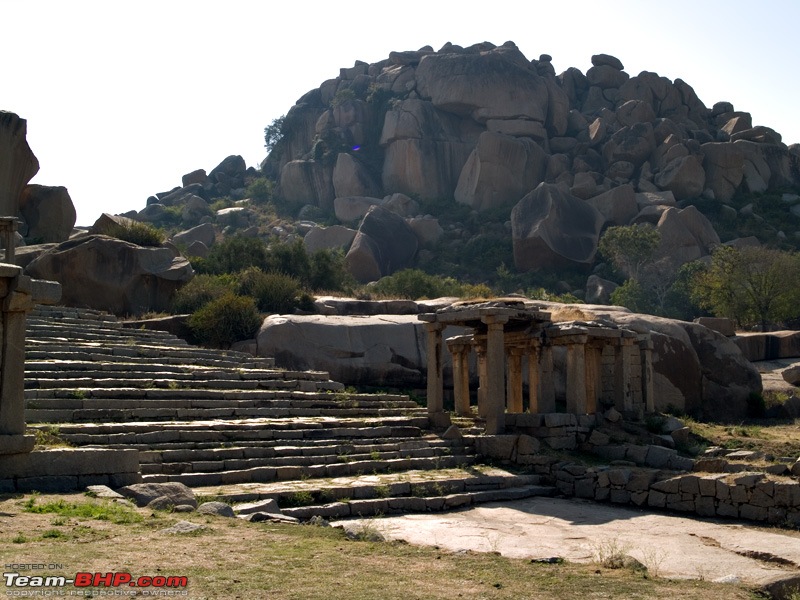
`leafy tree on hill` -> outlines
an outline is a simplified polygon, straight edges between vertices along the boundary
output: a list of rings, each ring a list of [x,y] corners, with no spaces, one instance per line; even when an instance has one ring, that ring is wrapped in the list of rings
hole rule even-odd
[[[734,319],[739,326],[757,325],[761,331],[766,331],[771,323],[780,322],[800,316],[800,254],[762,247],[749,247],[738,249],[722,245],[713,254],[710,267],[695,279],[693,293],[698,302],[718,315]]]
[[[641,224],[628,226],[616,226],[608,228],[601,238],[598,247],[600,253],[610,261],[617,270],[634,280],[640,281],[643,269],[651,262],[660,242],[660,235],[657,230],[647,225]]]

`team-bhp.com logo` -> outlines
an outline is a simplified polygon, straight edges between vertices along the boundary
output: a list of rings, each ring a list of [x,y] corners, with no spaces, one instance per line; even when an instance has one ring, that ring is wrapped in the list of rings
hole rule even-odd
[[[46,576],[23,575],[16,572],[4,572],[3,576],[8,596],[32,597],[77,595],[88,596],[170,596],[187,595],[185,589],[188,584],[188,578],[184,576],[143,576],[135,578],[128,572],[92,573],[88,572],[78,572],[71,578],[50,575]],[[71,586],[81,589],[67,591],[60,588]],[[107,591],[92,588],[114,588]],[[141,588],[135,590],[129,588]]]

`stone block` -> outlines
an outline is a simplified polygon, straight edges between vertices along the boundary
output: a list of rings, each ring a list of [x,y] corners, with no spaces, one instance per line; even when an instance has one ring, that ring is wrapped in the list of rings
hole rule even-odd
[[[581,476],[585,474],[587,470],[585,466],[577,464],[568,464],[563,467],[563,470],[570,474],[574,476]]]
[[[522,413],[516,415],[516,426],[519,428],[537,428],[542,426],[543,418],[543,414],[533,413]]]
[[[757,487],[753,489],[750,495],[749,504],[759,507],[763,507],[767,508],[776,506],[774,501],[773,496],[767,495],[761,488]]]
[[[698,480],[698,486],[700,495],[710,497],[715,497],[717,492],[717,477],[699,477]]]
[[[616,489],[612,488],[610,491],[610,502],[618,504],[626,504],[630,503],[631,497],[631,493],[626,490],[620,489]]]
[[[528,455],[537,454],[540,449],[540,442],[536,438],[526,435],[520,435],[517,444],[517,452],[518,456],[523,455]]]
[[[610,478],[609,480],[608,470],[602,470],[597,473],[597,485],[600,487],[606,487],[604,488],[610,487]]]
[[[36,477],[20,478],[16,480],[16,490],[20,492],[31,492],[35,491],[45,493],[53,493],[79,490],[77,476],[57,476],[40,476]]]
[[[431,498],[425,498],[426,506],[426,510],[433,511],[440,511],[444,510],[445,506],[445,501],[444,497],[435,497]]]
[[[476,443],[475,446],[476,452],[480,455],[501,460],[510,460],[516,444],[517,439],[517,435],[498,435],[494,436],[480,436],[475,439]]]
[[[574,493],[576,497],[590,499],[595,498],[596,482],[591,478],[588,477],[579,479],[574,482]]]
[[[666,507],[667,503],[667,495],[661,492],[658,492],[654,490],[650,490],[650,492],[647,497],[647,505],[656,508],[662,508]]]
[[[598,430],[593,430],[588,438],[588,442],[593,445],[598,446],[607,446],[610,442],[610,438],[607,434],[602,433]]]
[[[625,489],[633,493],[638,493],[648,491],[656,475],[655,472],[647,470],[636,470],[638,471],[633,471]]]
[[[680,478],[680,492],[692,495],[700,495],[699,484],[699,477],[692,475],[687,475]]]
[[[640,465],[645,464],[648,451],[648,446],[630,445],[625,445],[626,451],[625,459],[636,463]]]
[[[639,492],[631,492],[631,503],[637,506],[642,506],[646,504],[648,500],[649,495],[649,491],[643,491]]]
[[[694,471],[712,473],[725,473],[728,461],[723,458],[699,458],[694,461]]]
[[[559,491],[564,495],[570,497],[574,495],[574,487],[573,483],[559,480],[560,481],[556,481],[556,486]]]
[[[713,497],[702,496],[695,498],[695,511],[699,516],[711,517],[715,516],[716,512],[715,501]]]
[[[738,507],[728,502],[721,501],[717,503],[716,512],[717,516],[727,517],[738,518],[739,514]]]
[[[623,487],[627,485],[631,477],[631,469],[609,469],[607,473],[608,473],[609,480],[612,486],[617,487]]]
[[[662,468],[666,466],[672,456],[676,454],[674,450],[660,446],[650,445],[647,450],[647,454],[644,463],[653,468]]]
[[[732,503],[741,505],[748,502],[748,492],[745,486],[741,485],[734,485],[729,485],[730,494],[730,498]]]
[[[610,494],[610,488],[602,488],[598,487],[595,491],[595,501],[608,501]]]
[[[577,420],[575,415],[570,413],[548,413],[544,415],[544,425],[549,428],[572,426],[577,426]]]
[[[599,446],[592,451],[597,455],[609,461],[620,460],[625,459],[626,453],[626,446]]]
[[[680,477],[674,477],[666,480],[658,481],[652,484],[651,489],[666,494],[677,494],[680,489]]]
[[[672,502],[667,501],[666,507],[667,509],[682,512],[694,512],[695,508],[695,502],[692,500],[679,500]]]
[[[472,496],[468,494],[451,494],[444,497],[445,503],[445,508],[450,509],[469,505],[472,501]]]
[[[590,429],[594,428],[597,424],[597,416],[594,414],[589,414],[585,415],[578,415],[577,418],[578,426],[582,428]]]
[[[694,460],[690,458],[679,456],[678,454],[674,454],[670,456],[670,457],[666,466],[667,469],[679,471],[692,471],[694,468]]]
[[[564,436],[566,437],[546,438],[545,443],[551,448],[557,450],[573,450],[576,448],[577,444],[576,440],[574,436]]]
[[[770,523],[779,525],[785,523],[787,515],[787,510],[783,508],[772,507],[768,509],[767,521]]]
[[[744,519],[758,521],[763,521],[767,520],[768,514],[767,508],[758,506],[754,506],[750,504],[742,504],[739,509],[739,516]]]
[[[765,479],[765,475],[762,473],[754,473],[750,472],[748,473],[744,473],[733,478],[732,482],[739,486],[744,486],[750,488],[754,487],[757,483]]]

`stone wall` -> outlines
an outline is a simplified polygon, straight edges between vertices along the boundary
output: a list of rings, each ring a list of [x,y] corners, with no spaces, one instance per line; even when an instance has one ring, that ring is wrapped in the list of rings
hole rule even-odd
[[[796,478],[746,470],[752,467],[720,458],[695,460],[680,456],[676,450],[655,444],[643,445],[631,444],[609,445],[609,437],[594,428],[594,415],[578,416],[558,413],[541,415],[508,415],[507,428],[516,430],[517,434],[475,437],[476,451],[483,456],[527,466],[557,488],[564,496],[693,514],[705,517],[737,518],[779,525],[800,526],[800,483]],[[541,451],[543,447],[556,450],[581,448],[609,460],[609,465],[587,466]]]

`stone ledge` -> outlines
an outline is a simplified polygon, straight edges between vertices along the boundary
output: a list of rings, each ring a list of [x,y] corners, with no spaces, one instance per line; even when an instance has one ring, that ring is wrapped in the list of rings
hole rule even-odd
[[[0,456],[0,473],[8,474],[5,480],[21,480],[44,477],[49,478],[58,477],[73,478],[77,479],[81,477],[98,476],[108,476],[139,472],[138,451],[133,449],[115,449],[85,448],[79,449],[59,448],[31,452],[27,454],[20,454]]]

